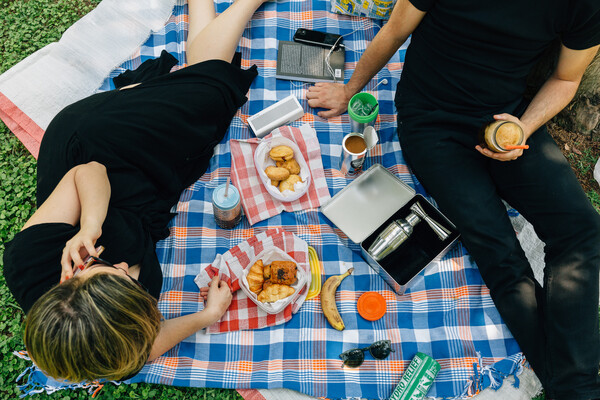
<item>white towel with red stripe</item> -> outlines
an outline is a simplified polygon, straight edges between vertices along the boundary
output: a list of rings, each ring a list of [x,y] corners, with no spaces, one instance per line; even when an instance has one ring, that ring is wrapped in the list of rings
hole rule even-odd
[[[242,206],[246,216],[251,225],[286,211],[291,212],[318,208],[331,198],[325,177],[319,143],[315,130],[305,123],[299,128],[288,126],[278,128],[262,139],[254,138],[246,140],[230,140],[232,163],[232,179],[235,186],[240,190]],[[305,195],[294,201],[288,202],[283,202],[272,197],[261,181],[254,163],[254,153],[261,140],[268,140],[276,136],[282,136],[295,142],[309,167],[311,176],[311,183]]]
[[[37,157],[41,140],[47,127],[56,114],[66,106],[95,93],[109,73],[135,53],[146,40],[153,31],[163,28],[173,9],[176,0],[103,0],[95,9],[69,28],[63,35],[59,41],[48,45],[29,56],[0,76],[0,117],[24,144],[31,153]]]

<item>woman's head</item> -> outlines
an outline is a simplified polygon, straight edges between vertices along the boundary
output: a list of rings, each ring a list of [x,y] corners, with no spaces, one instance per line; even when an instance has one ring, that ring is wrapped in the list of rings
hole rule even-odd
[[[33,306],[26,317],[24,337],[25,346],[38,367],[50,376],[76,382],[98,378],[113,379],[121,379],[139,371],[147,360],[153,343],[159,331],[161,317],[156,304],[156,300],[138,286],[126,276],[104,272],[100,272],[86,276],[78,276],[58,285],[42,296]]]

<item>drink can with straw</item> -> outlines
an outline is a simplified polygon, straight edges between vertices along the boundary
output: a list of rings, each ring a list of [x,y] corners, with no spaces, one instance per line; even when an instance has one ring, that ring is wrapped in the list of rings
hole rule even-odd
[[[231,229],[239,223],[241,219],[241,205],[239,192],[235,186],[230,183],[230,178],[227,178],[227,183],[218,186],[214,191],[212,196],[212,200],[214,216],[217,225],[225,229]]]
[[[390,400],[419,400],[423,399],[429,390],[436,376],[440,369],[439,363],[429,356],[419,351],[412,360],[402,376],[401,380],[392,393]]]

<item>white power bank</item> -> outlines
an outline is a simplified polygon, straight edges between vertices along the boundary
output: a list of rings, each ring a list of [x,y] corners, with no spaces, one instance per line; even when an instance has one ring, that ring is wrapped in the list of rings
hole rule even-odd
[[[261,138],[265,136],[274,129],[283,125],[287,124],[300,118],[304,115],[304,111],[298,100],[294,95],[290,95],[256,114],[248,118],[247,122],[251,129],[257,137]]]

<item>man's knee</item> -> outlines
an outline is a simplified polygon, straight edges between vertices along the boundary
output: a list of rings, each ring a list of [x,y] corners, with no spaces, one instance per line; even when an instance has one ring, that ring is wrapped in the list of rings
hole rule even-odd
[[[592,209],[579,217],[580,222],[578,225],[578,229],[575,234],[579,236],[580,245],[593,256],[600,256],[600,214],[592,207],[589,208]]]
[[[557,232],[554,238],[548,238],[547,242],[549,242],[553,245],[559,245],[565,242],[588,243],[600,249],[600,214],[592,206],[587,207],[575,207],[567,217],[562,219],[557,219],[555,232]]]
[[[545,242],[546,263],[580,261],[584,263],[580,265],[589,265],[590,260],[593,264],[600,264],[600,214],[591,206],[589,207],[582,207],[575,210],[566,218],[562,220],[557,218],[553,236],[541,238]]]

